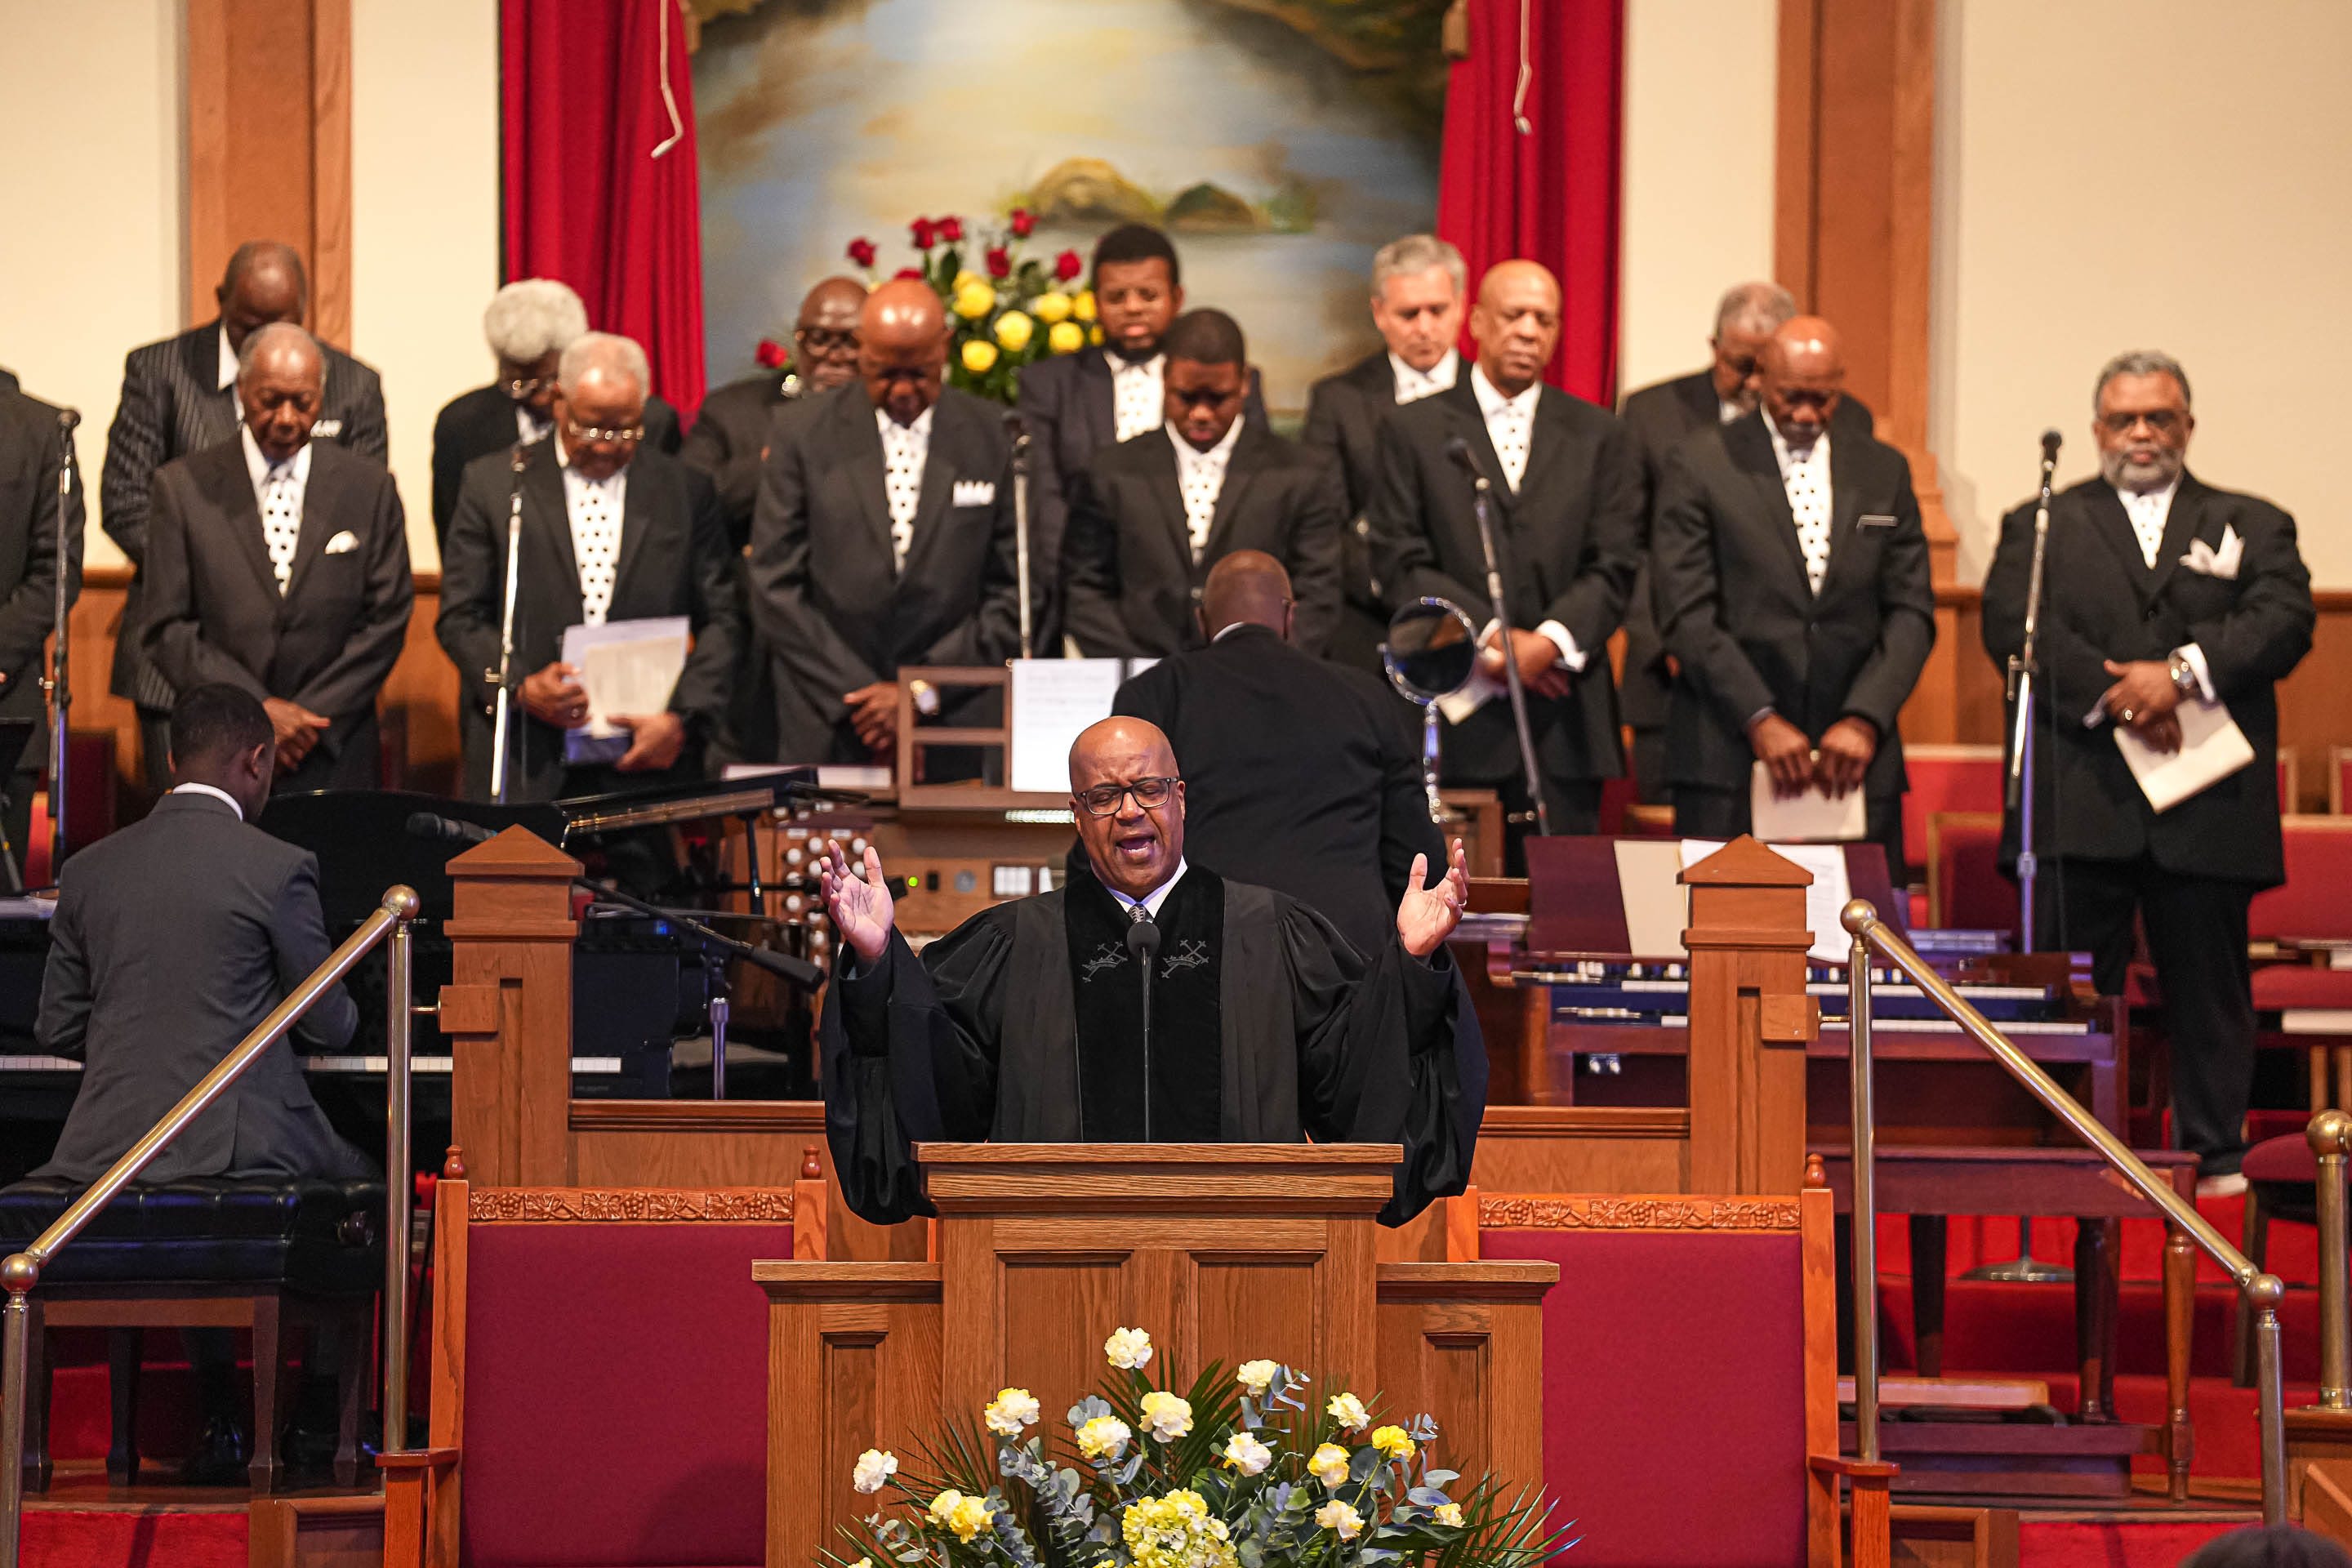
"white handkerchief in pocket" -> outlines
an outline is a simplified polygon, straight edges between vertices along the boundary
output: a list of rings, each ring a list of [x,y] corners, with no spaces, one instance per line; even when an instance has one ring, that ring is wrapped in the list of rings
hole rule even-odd
[[[331,556],[355,551],[359,547],[355,532],[347,530],[337,532],[326,545],[322,553]]]
[[[2218,548],[2200,539],[2192,540],[2189,552],[2180,558],[2181,563],[2194,573],[2223,580],[2234,580],[2238,577],[2242,553],[2243,539],[2236,533],[2232,525],[2225,524],[2224,533]]]
[[[953,486],[951,502],[954,507],[986,506],[993,504],[995,487],[992,480],[956,480]]]

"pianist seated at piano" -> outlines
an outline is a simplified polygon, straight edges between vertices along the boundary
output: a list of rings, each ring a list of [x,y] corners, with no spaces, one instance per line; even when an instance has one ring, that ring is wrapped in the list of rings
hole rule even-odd
[[[1063,888],[988,909],[917,955],[894,928],[893,900],[873,849],[854,868],[836,842],[818,861],[823,895],[845,948],[820,1026],[828,1138],[846,1202],[877,1224],[930,1212],[912,1145],[928,1140],[1058,1142],[1396,1142],[1404,1148],[1383,1222],[1402,1225],[1434,1198],[1465,1190],[1487,1082],[1484,1047],[1469,996],[1443,944],[1460,921],[1469,888],[1463,847],[1425,887],[1426,857],[1418,857],[1383,944],[1360,954],[1328,920],[1291,897],[1185,865],[1183,784],[1166,735],[1145,721],[1115,716],[1084,731],[1070,752],[1071,804],[1080,835]]]
[[[726,710],[742,623],[735,563],[716,492],[705,475],[645,444],[648,363],[641,347],[624,336],[588,332],[561,355],[551,438],[523,449],[520,470],[504,450],[468,464],[443,552],[443,597],[436,634],[459,670],[466,795],[488,800],[510,515],[520,491],[520,562],[513,622],[513,668],[518,700],[509,715],[508,802],[533,802],[700,778],[703,743]],[[604,716],[626,736],[599,751],[566,744],[593,717],[581,670],[562,660],[566,629],[674,617],[688,621],[692,645],[662,711]]]

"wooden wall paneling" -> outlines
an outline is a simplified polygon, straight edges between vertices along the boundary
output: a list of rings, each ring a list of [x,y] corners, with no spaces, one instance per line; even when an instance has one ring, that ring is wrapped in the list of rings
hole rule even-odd
[[[352,342],[352,210],[351,0],[310,0],[311,223],[305,255],[312,283],[310,327],[317,336],[348,351]]]

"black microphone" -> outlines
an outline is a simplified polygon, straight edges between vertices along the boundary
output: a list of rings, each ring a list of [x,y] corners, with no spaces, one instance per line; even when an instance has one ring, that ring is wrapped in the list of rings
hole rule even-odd
[[[1448,438],[1444,448],[1447,458],[1475,481],[1483,485],[1487,483],[1487,478],[1478,458],[1466,438],[1457,435]]]
[[[2045,464],[2054,465],[2060,448],[2063,443],[2063,436],[2056,428],[2045,430],[2041,438],[2042,460]]]
[[[1160,939],[1160,930],[1149,910],[1140,903],[1129,906],[1130,923],[1125,933],[1126,949],[1140,960],[1139,973],[1142,1005],[1140,1038],[1144,1084],[1143,1107],[1145,1142],[1152,1142],[1151,1069],[1151,1013],[1153,964]]]
[[[58,424],[61,433],[69,432],[79,425],[82,417],[79,410],[71,407],[60,407],[57,414]]]
[[[494,830],[431,812],[419,811],[410,815],[404,825],[407,836],[425,840],[450,843],[477,844],[488,841],[497,836]]]

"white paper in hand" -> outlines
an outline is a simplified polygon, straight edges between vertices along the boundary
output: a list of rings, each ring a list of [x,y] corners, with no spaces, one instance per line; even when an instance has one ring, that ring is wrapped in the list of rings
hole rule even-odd
[[[1782,798],[1774,793],[1767,765],[1759,760],[1751,766],[1751,831],[1756,837],[1768,843],[1840,843],[1860,841],[1867,836],[1864,795],[1857,788],[1842,798],[1833,798],[1816,782],[1796,796]]]
[[[2115,742],[2154,810],[2160,814],[2253,763],[2255,752],[2223,704],[2192,698],[2181,701],[2174,710],[2183,742],[2177,752],[2167,753],[2158,752],[2128,726],[2113,724]]]
[[[598,626],[575,626],[565,630],[562,647],[562,661],[578,668],[591,714],[587,725],[566,732],[566,759],[570,762],[612,762],[625,753],[632,737],[611,721],[611,715],[658,713],[668,707],[688,651],[691,624],[685,616],[609,622]]]

